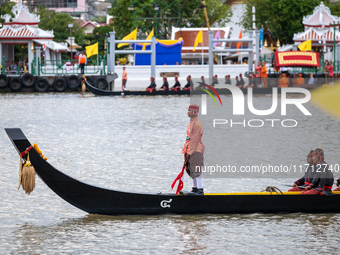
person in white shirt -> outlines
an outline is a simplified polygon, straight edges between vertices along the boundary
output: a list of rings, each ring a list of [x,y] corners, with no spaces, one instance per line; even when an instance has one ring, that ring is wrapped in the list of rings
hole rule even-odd
[[[310,74],[310,77],[308,81],[308,84],[314,84],[314,79],[313,74]]]

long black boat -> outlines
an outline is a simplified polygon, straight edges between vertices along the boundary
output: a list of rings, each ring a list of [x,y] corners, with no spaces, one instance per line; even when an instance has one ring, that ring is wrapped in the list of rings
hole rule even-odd
[[[191,91],[189,90],[168,91],[164,91],[156,90],[152,92],[146,91],[115,91],[103,90],[96,87],[95,87],[88,82],[87,81],[85,82],[87,90],[94,94],[98,96],[129,96],[127,95],[136,96],[154,96],[161,95],[162,96],[179,95],[204,94],[207,93],[199,89]],[[253,94],[272,94],[272,88],[253,88]],[[220,95],[227,94],[231,94],[230,90],[225,88],[222,88],[218,89],[217,87],[216,92]],[[247,89],[241,89],[245,95],[246,93],[247,95]],[[280,93],[280,89],[278,89],[278,93]]]
[[[176,214],[202,214],[206,213],[219,214],[269,213],[294,213],[298,212],[311,213],[332,213],[340,212],[340,192],[335,192],[334,196],[311,195],[307,196],[299,195],[299,192],[283,192],[283,194],[279,194],[267,192],[253,192],[213,194],[207,194],[198,196],[167,194],[151,194],[133,193],[111,190],[97,187],[86,184],[71,177],[57,170],[40,156],[33,148],[30,152],[30,159],[38,175],[48,187],[63,199],[74,206],[91,214],[114,215],[127,214],[149,214],[147,215],[175,213]],[[19,128],[9,128],[5,130],[17,151],[21,153],[31,146],[31,144]]]

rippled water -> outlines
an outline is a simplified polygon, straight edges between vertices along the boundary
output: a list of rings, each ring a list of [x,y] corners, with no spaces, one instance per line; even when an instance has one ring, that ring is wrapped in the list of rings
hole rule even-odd
[[[37,177],[36,188],[30,196],[25,195],[22,190],[17,191],[19,157],[2,128],[9,127],[21,127],[29,140],[37,143],[52,165],[69,175],[90,184],[114,189],[137,192],[170,192],[170,184],[181,169],[182,161],[181,151],[188,119],[186,112],[190,100],[187,96],[160,97],[95,97],[88,93],[84,98],[75,93],[49,94],[0,94],[0,142],[1,146],[0,163],[0,254],[194,254],[249,254],[338,253],[340,218],[338,214],[293,214],[281,215],[261,214],[239,215],[182,215],[144,216],[107,216],[89,215],[70,205],[58,197]],[[250,130],[228,130],[232,148],[229,153],[231,160],[240,161],[247,156],[251,156],[251,163],[266,161],[275,163],[274,155],[286,155],[286,159],[304,163],[306,149],[319,142],[328,146],[326,154],[328,163],[338,163],[340,124],[310,105],[309,109],[313,112],[313,119],[298,117],[303,126],[291,132],[281,132],[282,136],[260,129],[257,136]],[[205,178],[205,192],[259,191],[270,185],[286,190],[285,184],[291,184],[295,179],[271,178]],[[262,144],[261,156],[255,157],[253,151],[244,146],[256,147],[257,142]],[[261,96],[255,98],[255,103],[261,106],[269,104],[270,98]],[[248,142],[237,140],[237,136],[251,137]],[[185,178],[185,189],[191,189],[190,179]]]

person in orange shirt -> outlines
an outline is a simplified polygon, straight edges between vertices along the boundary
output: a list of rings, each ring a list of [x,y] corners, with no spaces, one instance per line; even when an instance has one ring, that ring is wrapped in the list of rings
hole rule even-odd
[[[268,87],[267,82],[267,77],[268,77],[266,64],[263,60],[261,72],[261,76],[263,81],[264,88],[267,88]]]
[[[256,78],[260,78],[261,76],[261,72],[262,68],[260,60],[257,64],[257,66],[255,66],[255,70]]]
[[[187,127],[187,138],[182,150],[182,154],[184,154],[184,159],[186,163],[186,171],[193,180],[193,186],[191,192],[200,195],[204,195],[203,186],[202,170],[204,163],[204,159],[203,155],[205,147],[202,141],[203,127],[202,123],[198,117],[199,107],[198,105],[189,105],[188,112],[188,117],[191,119]]]
[[[297,84],[297,76],[298,75],[294,74],[293,79],[293,86],[294,88]]]
[[[301,85],[305,83],[304,77],[303,79],[301,72],[296,80],[297,85]]]
[[[259,86],[261,83],[261,72],[262,68],[261,63],[259,60],[256,67],[255,65],[255,69],[256,81]]]
[[[81,74],[84,74],[84,68],[87,62],[87,59],[85,54],[83,53],[85,52],[81,52],[81,55],[80,53],[78,63],[79,65],[81,70]]]
[[[127,67],[123,66],[122,79],[122,91],[125,91],[126,89],[127,77],[127,73],[126,68]]]
[[[279,87],[288,87],[289,85],[289,79],[287,77],[285,73],[283,74],[282,75],[282,79],[281,77]]]

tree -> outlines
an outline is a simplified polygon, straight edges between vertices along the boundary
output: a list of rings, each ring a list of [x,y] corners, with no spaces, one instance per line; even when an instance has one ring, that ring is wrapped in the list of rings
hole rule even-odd
[[[81,29],[79,24],[75,22],[73,18],[69,14],[65,13],[59,13],[52,11],[47,10],[44,6],[40,6],[38,10],[37,14],[40,15],[40,19],[39,28],[46,30],[53,30],[54,34],[54,41],[59,42],[65,42],[70,35],[70,31],[67,24],[73,24],[72,32],[72,36],[75,37],[75,43],[79,44],[84,42],[84,31]]]
[[[11,15],[12,18],[14,18],[14,15],[11,10],[12,10],[12,9],[15,4],[16,3],[11,2],[7,2],[5,3],[1,3],[0,6],[1,6],[0,11],[0,23],[3,23],[5,20],[1,18],[1,16],[7,14]]]
[[[109,36],[109,32],[112,32],[112,26],[108,25],[106,26],[102,26],[94,28],[93,33],[93,34],[86,35],[85,38],[86,42],[79,45],[83,48],[81,50],[85,51],[85,47],[91,45],[92,45],[98,42],[98,53],[100,56],[104,56],[105,54],[106,49],[105,48],[105,41]],[[96,59],[97,57],[96,55],[91,57],[92,59]]]
[[[154,27],[156,36],[158,33],[158,38],[169,39],[171,34],[170,30],[172,26],[191,27],[197,27],[206,26],[205,19],[203,11],[200,7],[201,0],[143,0],[139,1],[123,0],[118,0],[113,3],[109,12],[113,17],[116,34],[116,37],[120,39],[137,27],[138,27],[138,37],[143,39],[147,37],[146,31],[148,34]],[[207,9],[210,25],[217,24],[222,26],[230,20],[231,14],[230,6],[222,4],[225,1],[217,0],[206,0]],[[128,7],[133,3],[134,11],[128,11]],[[154,4],[159,4],[159,10],[155,11]]]
[[[246,29],[252,29],[252,6],[255,6],[256,10],[256,24],[257,28],[263,27],[269,29],[272,33],[275,39],[279,39],[282,44],[289,44],[293,43],[293,35],[304,30],[302,22],[303,17],[313,13],[313,9],[320,4],[321,0],[278,0],[274,1],[270,0],[245,0],[246,10],[241,20],[242,26]],[[330,3],[328,1],[324,1],[325,5]]]
[[[338,2],[333,2],[328,5],[331,11],[331,14],[336,16],[340,16],[340,2],[336,1]]]

